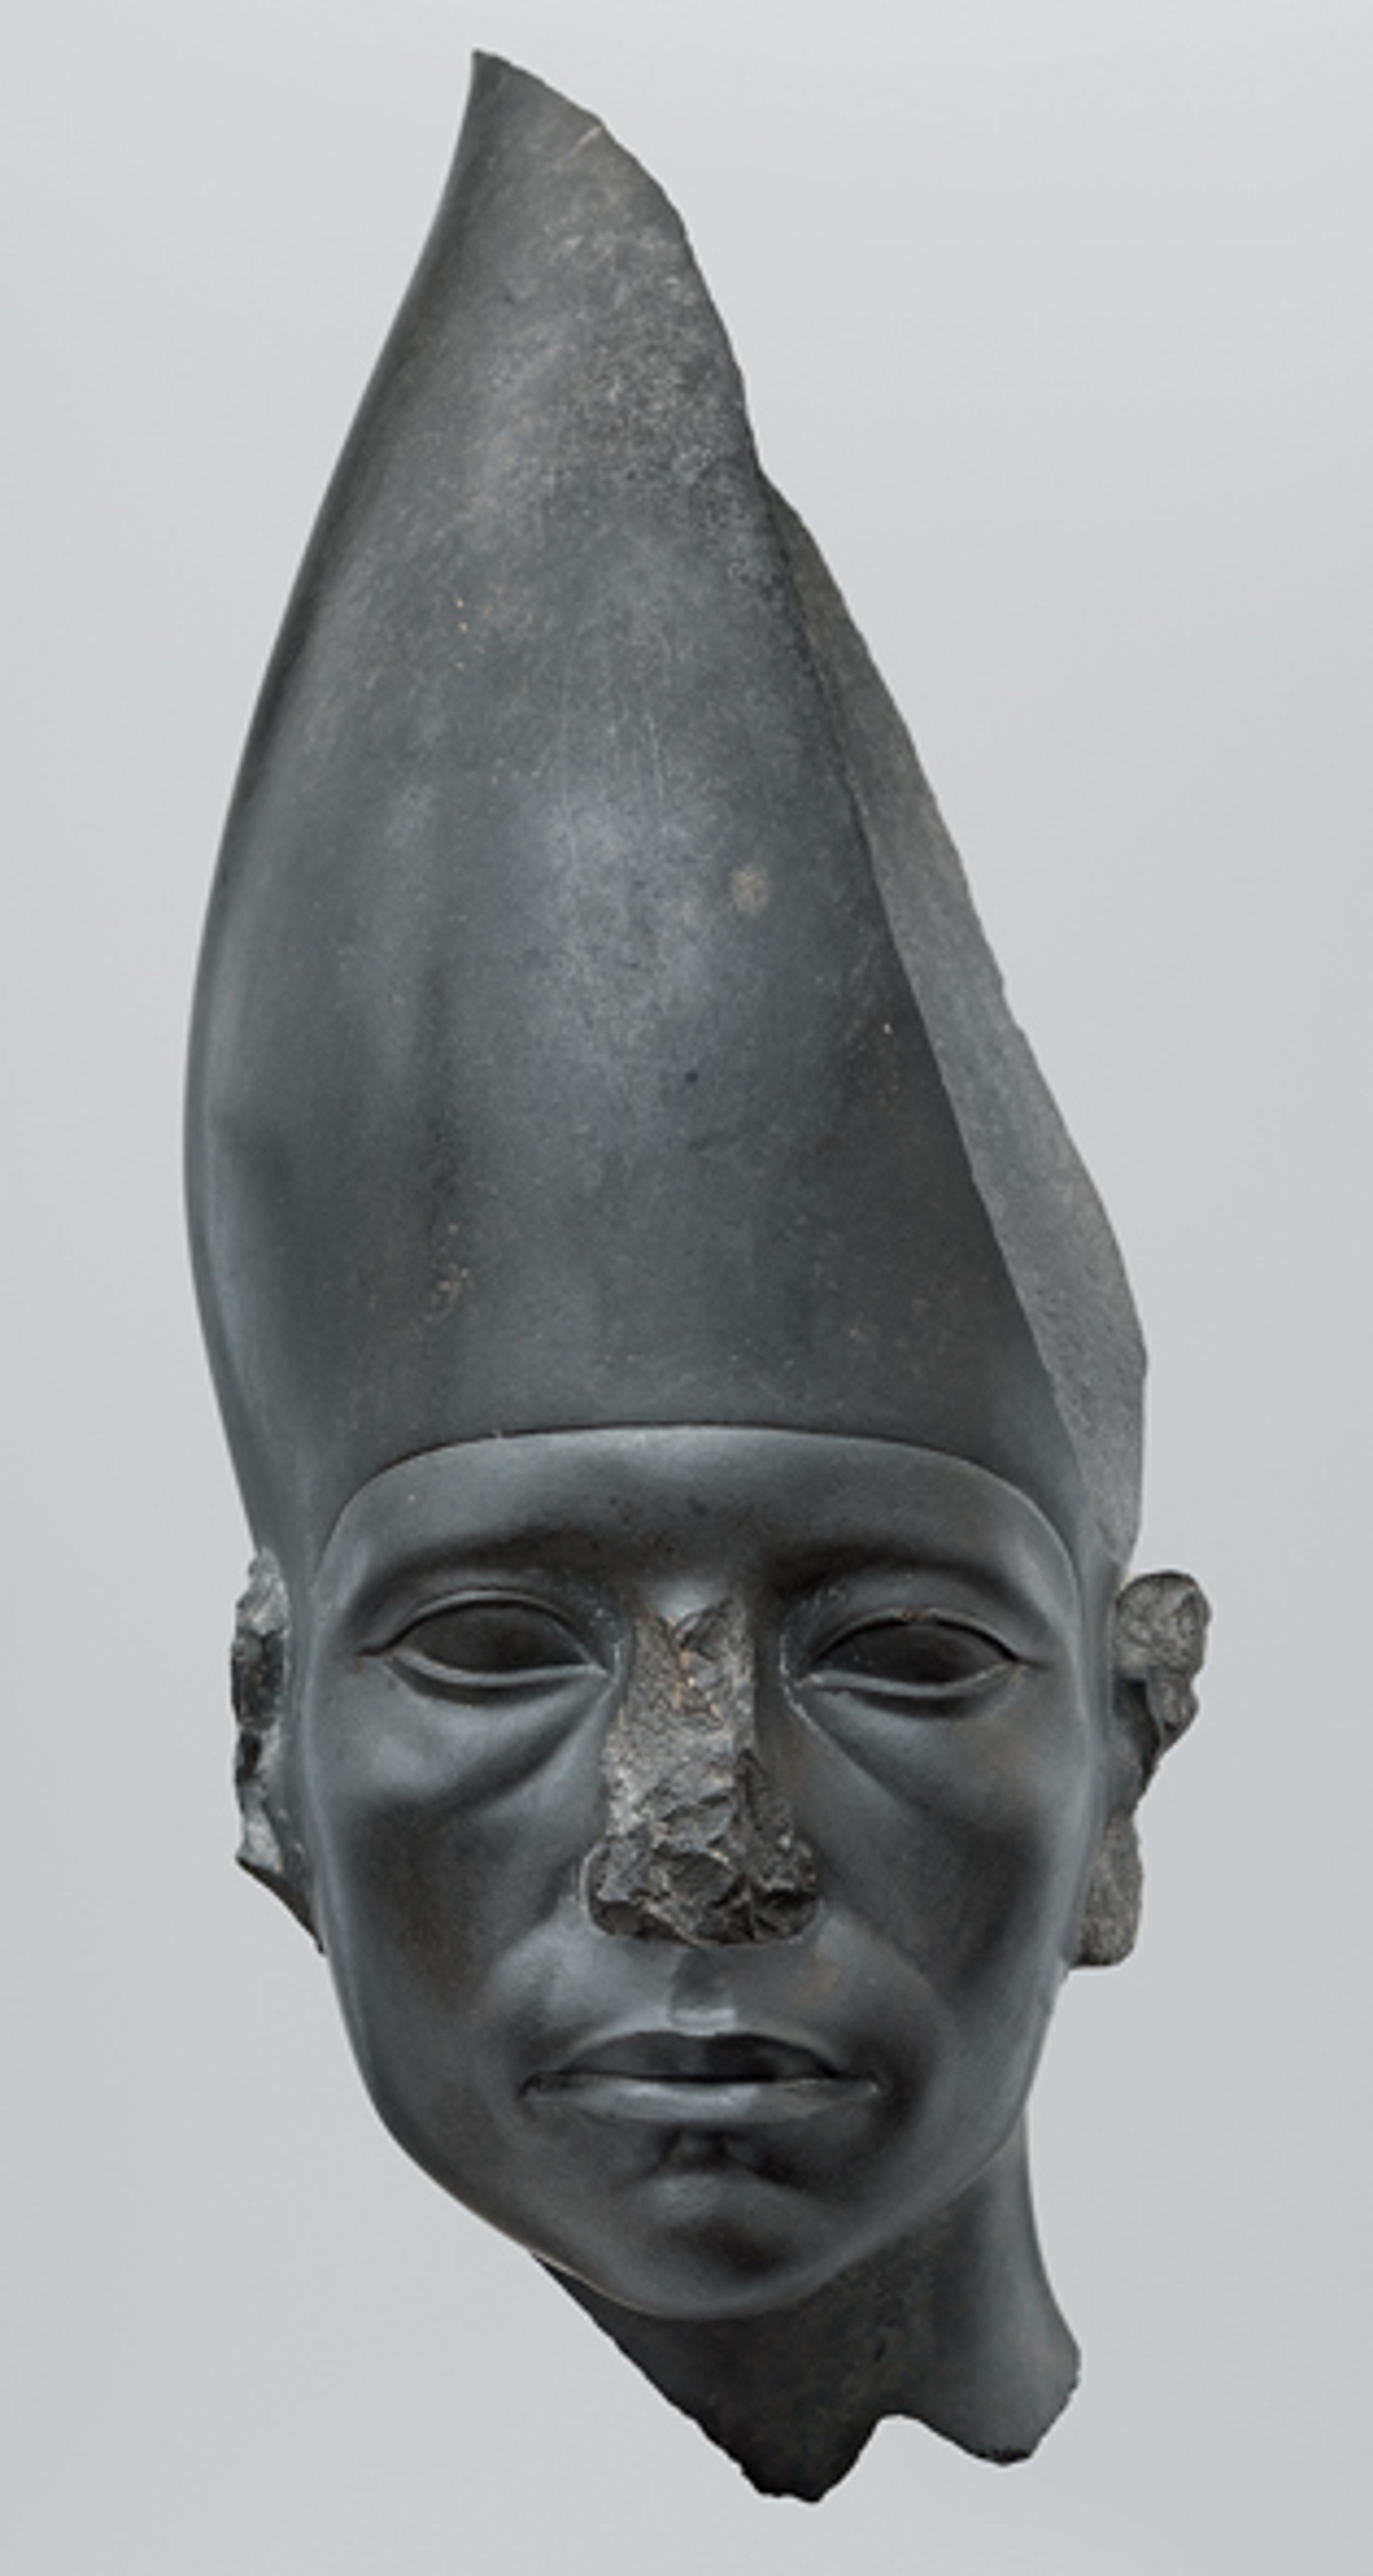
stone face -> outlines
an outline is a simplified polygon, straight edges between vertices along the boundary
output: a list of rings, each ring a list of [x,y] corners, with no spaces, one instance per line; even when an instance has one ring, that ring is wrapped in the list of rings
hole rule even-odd
[[[192,1240],[206,1336],[257,1554],[233,1644],[243,1860],[325,1948],[362,2073],[393,2135],[442,2186],[534,2251],[627,2354],[768,2492],[822,2495],[887,2413],[908,2413],[983,2458],[1026,2457],[1073,2389],[1078,2357],[1041,2265],[1026,2170],[1024,2104],[1066,1966],[1119,1959],[1135,1938],[1141,1882],[1133,1813],[1161,1754],[1190,1721],[1206,1608],[1186,1576],[1146,1576],[1118,1591],[1137,1524],[1142,1344],[1111,1231],[1019,1030],[916,755],[811,539],[759,470],[734,359],[673,208],[598,122],[511,66],[480,59],[452,181],[324,504],[257,710],[224,840],[196,996],[186,1138]]]

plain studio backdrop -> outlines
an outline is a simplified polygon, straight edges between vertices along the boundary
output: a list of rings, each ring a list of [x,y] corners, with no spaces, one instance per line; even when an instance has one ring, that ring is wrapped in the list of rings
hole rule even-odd
[[[524,2576],[524,2570],[928,2568],[939,2576],[1274,2576],[1355,2569],[1366,2457],[1370,1757],[1366,1374],[1369,1128],[1357,1076],[1369,990],[1370,16],[1362,0],[213,0],[54,0],[10,15],[7,77],[5,941],[8,1070],[6,1926],[5,2567],[22,2576]],[[476,46],[510,55],[601,115],[678,202],[743,362],[764,462],[812,526],[911,723],[1025,1021],[1122,1236],[1154,1354],[1145,1564],[1195,1569],[1217,1608],[1203,1719],[1149,1798],[1145,1938],[1130,1966],[1069,1984],[1035,2103],[1036,2166],[1049,2266],[1087,2357],[1082,2393],[1032,2465],[1003,2473],[895,2424],[822,2508],[761,2501],[523,2256],[443,2200],[384,2137],[348,2061],[322,1966],[285,1914],[232,1870],[225,1645],[247,1551],[198,1344],[179,1230],[179,1067],[198,929],[237,749],[310,519],[439,195]]]

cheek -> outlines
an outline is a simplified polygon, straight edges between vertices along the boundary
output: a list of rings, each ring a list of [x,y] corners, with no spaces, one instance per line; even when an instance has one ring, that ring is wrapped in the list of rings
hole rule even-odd
[[[310,1678],[302,1711],[298,1788],[324,1940],[350,2021],[411,2014],[426,1995],[448,2007],[471,2001],[501,1955],[564,1901],[593,1838],[599,1809],[599,1719],[594,1709],[560,1700],[515,1715],[467,1710],[411,1692],[384,1667],[343,1665]]]
[[[1082,1693],[1029,1675],[1003,1706],[985,1715],[939,1721],[868,1715],[810,1736],[806,1819],[836,1894],[884,1935],[960,2019],[983,2012],[999,2024],[1031,2016],[1052,2001],[1067,1954],[1095,1838],[1101,1794],[1099,1744]]]
[[[1094,1839],[1099,1797],[1097,1752],[1089,1730],[1070,1712],[1052,1712],[1045,1724],[998,1729],[987,1749],[987,1758],[963,1770],[954,1755],[940,1817],[950,1844],[966,1861],[970,1890],[966,1913],[968,1965],[1045,1974],[1055,1987]]]

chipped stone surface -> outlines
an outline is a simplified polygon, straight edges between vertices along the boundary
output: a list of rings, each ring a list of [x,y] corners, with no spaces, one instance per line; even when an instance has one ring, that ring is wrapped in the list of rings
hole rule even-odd
[[[277,1717],[284,1685],[290,1609],[280,1568],[270,1551],[262,1550],[253,1558],[246,1587],[236,1606],[234,1634],[231,1649],[231,1697],[241,1735],[257,1742]]]
[[[803,1929],[814,1908],[815,1871],[780,1792],[766,1779],[756,1746],[753,1658],[746,1617],[739,1605],[724,1602],[676,1620],[646,1612],[637,1623],[630,1683],[607,1739],[604,1762],[609,1804],[607,1832],[588,1863],[587,1894],[594,1921],[608,1932],[701,1945],[785,1938]]]
[[[1210,1610],[1201,1588],[1186,1574],[1168,1571],[1138,1576],[1124,1587],[1114,1604],[1112,1642],[1112,1699],[1118,1772],[1113,1799],[1084,1899],[1075,1962],[1076,1966],[1112,1966],[1127,1958],[1137,1939],[1143,1901],[1143,1871],[1135,1810],[1163,1755],[1191,1724],[1197,1710],[1196,1679],[1204,1658]]]
[[[1148,1729],[1141,1729],[1141,1759],[1146,1783],[1161,1756],[1190,1726],[1198,1709],[1194,1682],[1203,1662],[1210,1614],[1206,1598],[1191,1576],[1171,1571],[1138,1576],[1123,1589],[1115,1605],[1113,1640],[1118,1709],[1123,1695],[1132,1690],[1147,1711]]]

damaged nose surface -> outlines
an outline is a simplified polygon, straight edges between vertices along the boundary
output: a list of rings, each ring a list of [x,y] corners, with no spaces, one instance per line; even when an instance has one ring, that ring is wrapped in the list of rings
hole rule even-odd
[[[637,1620],[628,1686],[607,1736],[603,1759],[608,1805],[607,1830],[587,1862],[586,1891],[591,1917],[602,1930],[621,1935],[704,1946],[785,1939],[804,1931],[815,1909],[816,1874],[812,1857],[798,1835],[787,1802],[765,1773],[757,1748],[753,1649],[746,1616],[738,1604],[726,1601],[673,1620],[648,1611]]]

